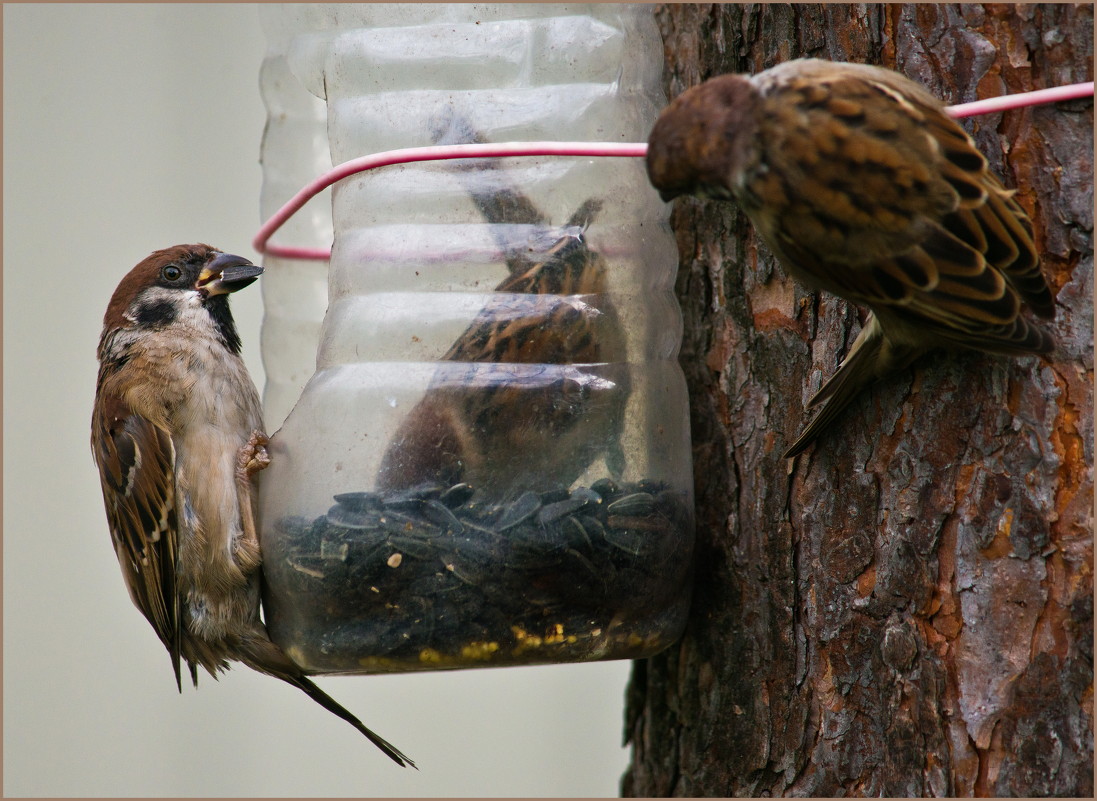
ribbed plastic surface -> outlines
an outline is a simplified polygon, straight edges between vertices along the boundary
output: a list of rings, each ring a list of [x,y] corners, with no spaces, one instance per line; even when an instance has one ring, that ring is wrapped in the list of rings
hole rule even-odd
[[[268,413],[275,424],[301,379],[309,346],[317,367],[271,446],[273,462],[261,482],[267,613],[272,635],[303,665],[316,671],[359,672],[645,656],[671,643],[684,625],[692,538],[692,490],[685,383],[677,363],[682,319],[672,291],[677,257],[665,206],[649,186],[640,159],[539,157],[402,165],[351,177],[333,188],[334,242],[323,325],[313,337],[319,269],[289,262],[268,271],[263,341]],[[661,42],[649,8],[624,6],[290,6],[263,11],[272,50],[262,78],[271,118],[264,144],[264,214],[307,181],[327,147],[335,164],[372,152],[439,143],[554,140],[644,141],[661,105]],[[317,215],[277,234],[281,242],[322,246],[323,220]],[[316,110],[304,89],[326,99],[326,139]],[[294,148],[305,167],[281,151]]]

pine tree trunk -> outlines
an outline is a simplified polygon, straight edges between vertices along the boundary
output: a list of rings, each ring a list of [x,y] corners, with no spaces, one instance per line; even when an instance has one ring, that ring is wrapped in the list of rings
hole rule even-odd
[[[655,658],[636,663],[629,691],[626,733],[635,750],[622,793],[643,796],[804,795],[964,796],[977,795],[1093,795],[1092,507],[1093,422],[1093,170],[1092,101],[1071,102],[968,119],[964,124],[1034,220],[1043,266],[1058,301],[1053,331],[1059,347],[1049,360],[940,352],[883,381],[852,406],[833,430],[793,464],[780,455],[805,422],[804,402],[836,368],[863,320],[863,311],[829,295],[812,293],[786,276],[733,203],[679,199],[672,218],[681,256],[678,289],[686,324],[681,360],[690,383],[698,516],[697,586],[690,624],[682,641]],[[755,72],[791,58],[809,56],[884,65],[916,79],[950,103],[1092,79],[1093,7],[1080,5],[688,5],[660,7],[668,98],[718,73]]]

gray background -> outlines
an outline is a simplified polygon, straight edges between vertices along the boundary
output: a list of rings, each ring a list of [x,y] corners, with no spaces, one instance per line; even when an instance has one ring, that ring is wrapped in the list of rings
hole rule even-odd
[[[620,745],[627,662],[319,680],[326,690],[419,763],[422,771],[400,770],[348,726],[284,684],[241,668],[177,695],[167,654],[146,622],[129,602],[109,540],[87,434],[96,374],[94,352],[106,303],[121,275],[153,249],[196,240],[255,259],[249,243],[259,221],[259,146],[265,115],[257,89],[264,44],[254,5],[54,5],[6,4],[4,11],[4,795],[9,796],[415,796],[614,795],[628,755]],[[248,290],[233,299],[248,364],[259,387],[264,379],[259,355],[260,292]]]

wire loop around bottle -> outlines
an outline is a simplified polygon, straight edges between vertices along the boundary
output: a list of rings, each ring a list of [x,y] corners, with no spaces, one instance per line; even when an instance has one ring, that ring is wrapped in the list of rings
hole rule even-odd
[[[296,260],[329,260],[330,248],[325,249],[278,245],[269,242],[271,236],[295,213],[317,194],[346,177],[375,168],[399,164],[451,159],[534,156],[625,157],[646,157],[647,143],[565,142],[513,142],[505,143],[470,144],[408,148],[381,152],[344,162],[302,188],[260,227],[252,242],[254,249],[260,254]],[[1094,82],[1088,82],[1002,96],[946,107],[946,113],[955,118],[986,114],[1033,105],[1049,103],[1094,96]]]
[[[398,149],[369,155],[345,162],[311,182],[299,191],[260,228],[253,241],[253,248],[261,254],[304,260],[327,260],[330,256],[330,250],[268,244],[268,240],[287,220],[317,194],[337,182],[356,173],[385,166],[434,160],[518,156],[590,156],[645,157],[647,149],[646,143],[562,142],[513,142],[503,143],[469,144]]]

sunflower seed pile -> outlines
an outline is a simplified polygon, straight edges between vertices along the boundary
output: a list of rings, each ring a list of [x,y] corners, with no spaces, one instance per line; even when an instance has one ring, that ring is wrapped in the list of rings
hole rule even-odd
[[[278,525],[276,552],[267,555],[264,569],[285,600],[268,597],[270,618],[278,624],[277,639],[296,643],[294,657],[313,670],[367,672],[646,656],[674,641],[684,621],[691,551],[692,513],[684,495],[658,483],[645,481],[621,486],[605,478],[587,487],[524,493],[505,503],[492,503],[467,483],[448,487],[422,486],[394,493],[353,492],[335,495],[335,505],[317,519],[285,518]]]

